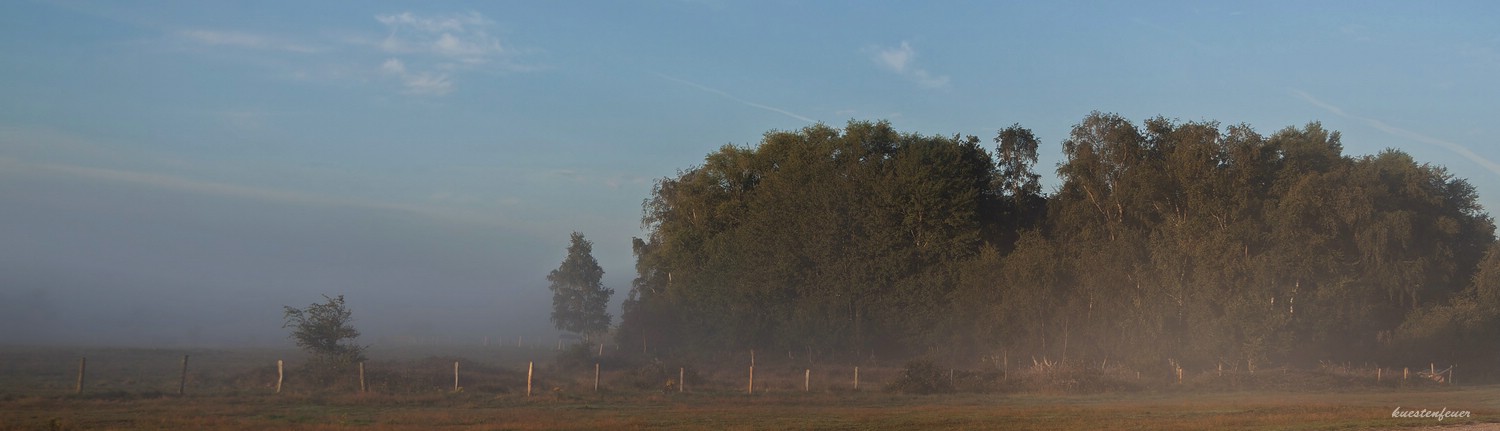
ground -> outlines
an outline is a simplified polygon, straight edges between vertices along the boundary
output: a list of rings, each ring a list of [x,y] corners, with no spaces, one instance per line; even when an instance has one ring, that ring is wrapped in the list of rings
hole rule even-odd
[[[1500,421],[1500,385],[1439,390],[1332,393],[1151,393],[1088,395],[978,395],[972,394],[911,396],[874,392],[775,393],[750,395],[731,393],[698,394],[618,393],[575,395],[548,393],[534,396],[451,393],[409,396],[288,394],[135,397],[121,393],[86,396],[19,396],[0,401],[0,430],[59,429],[294,429],[317,430],[340,429],[402,430],[435,429],[506,429],[529,430],[590,429],[1023,429],[1046,430],[1099,429],[1182,430],[1213,429],[1422,429],[1439,425],[1446,429],[1489,429]],[[1391,412],[1396,408],[1467,411],[1470,417],[1443,419],[1391,418]]]
[[[0,430],[157,430],[162,429],[417,430],[716,429],[859,429],[1197,430],[1500,429],[1500,385],[1441,385],[1415,380],[1403,383],[1347,371],[1295,374],[1236,374],[1203,371],[1183,385],[1168,381],[1093,394],[1026,391],[905,396],[880,390],[900,369],[895,365],[861,368],[862,390],[854,390],[841,366],[812,367],[813,389],[803,392],[805,370],[792,359],[757,367],[756,395],[745,395],[738,368],[687,370],[688,392],[665,391],[659,376],[675,379],[679,371],[675,365],[659,365],[658,375],[623,366],[605,373],[601,391],[592,390],[593,367],[572,371],[542,364],[557,353],[549,348],[493,348],[438,352],[443,357],[426,357],[437,349],[425,346],[406,352],[376,352],[385,359],[370,362],[371,392],[359,394],[357,385],[318,386],[297,378],[295,351],[0,348]],[[1400,418],[1391,415],[1395,409],[1466,412],[1468,417]],[[276,359],[287,358],[289,376],[283,393],[275,394]],[[529,398],[525,393],[525,368],[535,360],[538,365],[536,390]],[[85,390],[76,394],[78,362],[88,357]],[[178,395],[183,355],[191,356],[184,394]],[[453,365],[462,360],[462,390],[453,390]]]

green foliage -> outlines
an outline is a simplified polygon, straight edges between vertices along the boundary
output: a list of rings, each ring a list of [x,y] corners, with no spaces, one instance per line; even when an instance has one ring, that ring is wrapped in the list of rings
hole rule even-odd
[[[317,379],[330,380],[340,373],[348,370],[356,364],[365,360],[364,352],[365,347],[353,342],[361,334],[352,325],[352,311],[346,307],[343,295],[332,297],[323,295],[326,301],[322,303],[314,303],[303,309],[288,306],[284,307],[284,321],[283,328],[292,328],[291,336],[299,347],[311,355],[310,361],[304,368],[310,371]]]
[[[651,235],[635,243],[638,276],[627,303],[621,334],[627,344],[680,344],[694,348],[757,347],[800,349],[811,346],[852,351],[907,348],[924,343],[925,334],[943,321],[956,265],[978,253],[997,226],[1003,184],[1014,184],[1015,199],[1027,201],[1036,199],[1024,141],[1011,147],[1016,181],[1001,181],[991,156],[974,137],[939,137],[897,133],[886,123],[851,122],[842,131],[818,124],[796,132],[770,132],[756,148],[725,147],[707,156],[703,165],[659,181],[645,205],[644,223]]]
[[[657,358],[653,358],[627,369],[611,382],[640,390],[658,390],[668,393],[677,391],[681,382],[676,381],[680,376],[690,382],[704,382],[703,378],[694,367],[678,364],[670,364]]]
[[[1493,224],[1476,204],[1472,186],[1436,167],[1419,163],[1394,149],[1360,159],[1342,155],[1340,137],[1315,123],[1262,137],[1243,125],[1221,131],[1217,123],[1180,123],[1156,117],[1138,127],[1117,115],[1094,113],[1082,121],[1063,144],[1066,159],[1057,169],[1064,183],[1049,203],[1048,217],[1039,236],[1022,242],[1002,261],[968,269],[981,274],[1003,267],[1002,274],[988,277],[1008,282],[965,284],[966,289],[999,289],[975,306],[1000,312],[988,314],[1007,336],[991,338],[989,342],[1057,357],[1124,360],[1140,368],[1170,358],[1197,365],[1227,360],[1260,363],[1311,363],[1319,359],[1360,360],[1392,356],[1391,334],[1418,308],[1443,303],[1464,289],[1482,250],[1494,241]],[[1020,298],[1031,292],[1046,292],[1053,301],[1044,312],[1028,314],[1002,298]]]
[[[604,272],[592,255],[592,242],[585,239],[581,233],[573,232],[567,256],[558,269],[554,270],[547,276],[553,296],[553,308],[551,319],[558,329],[590,336],[602,333],[609,328],[611,317],[606,311],[609,299],[614,290],[603,286],[601,280]]]
[[[554,363],[559,370],[571,372],[584,371],[588,371],[592,372],[594,365],[601,363],[602,359],[596,355],[597,351],[591,345],[580,343],[574,343],[557,352],[554,359]]]
[[[1437,355],[1462,364],[1489,364],[1500,358],[1500,348],[1493,341],[1500,338],[1500,301],[1496,300],[1497,280],[1500,280],[1500,244],[1494,244],[1488,249],[1473,278],[1472,288],[1444,303],[1431,305],[1412,312],[1396,332],[1396,344],[1406,355],[1401,359],[1417,361],[1423,360],[1418,355]]]
[[[885,123],[851,122],[841,130],[819,125],[792,132],[771,132],[754,148],[727,146],[707,156],[703,164],[659,181],[643,208],[648,237],[634,241],[638,269],[620,332],[622,343],[660,349],[807,348],[862,354],[937,352],[987,358],[1007,352],[1060,359],[1062,363],[1116,363],[1147,370],[1171,359],[1186,367],[1206,367],[1222,362],[1262,368],[1333,361],[1402,360],[1412,348],[1457,361],[1485,348],[1453,347],[1497,332],[1500,258],[1484,252],[1495,245],[1494,225],[1470,183],[1394,149],[1367,156],[1343,155],[1342,135],[1314,123],[1261,135],[1248,126],[1151,118],[1138,125],[1117,115],[1095,112],[1082,119],[1063,141],[1057,190],[1041,196],[1035,165],[1040,140],[1017,124],[996,133],[994,153],[978,146],[978,139],[900,134]]]

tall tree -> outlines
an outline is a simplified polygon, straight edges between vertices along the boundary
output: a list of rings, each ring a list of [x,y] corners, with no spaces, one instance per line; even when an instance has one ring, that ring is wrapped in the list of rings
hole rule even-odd
[[[603,270],[592,255],[592,242],[585,239],[583,233],[573,232],[568,254],[558,269],[552,271],[547,277],[554,295],[551,319],[557,329],[580,334],[590,337],[606,332],[610,324],[612,316],[606,311],[608,302],[613,290],[602,285]]]
[[[1038,160],[1039,139],[1031,131],[1016,123],[999,131],[993,140],[996,144],[995,161],[997,168],[995,179],[997,183],[996,191],[1000,195],[991,202],[999,207],[995,212],[998,219],[987,225],[986,239],[1008,251],[1020,236],[1020,232],[1038,226],[1045,213],[1047,201],[1042,194],[1039,174],[1033,169]]]

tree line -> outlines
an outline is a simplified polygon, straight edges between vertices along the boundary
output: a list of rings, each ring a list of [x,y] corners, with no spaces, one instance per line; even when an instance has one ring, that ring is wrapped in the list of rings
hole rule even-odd
[[[779,349],[828,355],[1022,355],[1068,360],[1107,360],[1147,368],[1169,358],[1183,364],[1298,365],[1322,360],[1496,362],[1500,319],[1500,247],[1472,184],[1396,149],[1358,157],[1344,154],[1339,134],[1314,123],[1262,135],[1246,125],[1177,121],[1159,117],[1136,124],[1115,114],[1092,112],[1061,143],[1064,159],[1055,169],[1061,185],[1044,194],[1036,166],[1041,140],[1018,124],[1002,129],[987,143],[974,136],[934,136],[899,132],[886,122],[851,121],[842,130],[821,124],[794,131],[769,131],[756,146],[724,146],[693,167],[658,181],[642,207],[646,237],[633,240],[637,271],[616,334],[622,344],[660,351],[703,352],[750,348]]]

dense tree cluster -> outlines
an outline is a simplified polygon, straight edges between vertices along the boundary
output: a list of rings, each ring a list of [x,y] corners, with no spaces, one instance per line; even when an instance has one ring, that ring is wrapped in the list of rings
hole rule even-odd
[[[1357,157],[1343,154],[1339,135],[1314,123],[1264,136],[1243,125],[1149,119],[1138,125],[1113,114],[1093,113],[1077,124],[1062,145],[1065,158],[1056,169],[1061,185],[1050,195],[1042,195],[1035,170],[1039,139],[1018,124],[998,132],[993,153],[973,137],[940,137],[898,133],[887,123],[852,122],[841,130],[818,124],[796,132],[771,132],[754,148],[727,146],[707,156],[704,164],[660,181],[645,204],[644,222],[650,236],[635,241],[638,276],[630,293],[619,332],[624,342],[690,350],[753,347],[844,353],[947,353],[979,356],[1006,353],[1067,359],[1108,360],[1148,367],[1171,359],[1184,363],[1292,364],[1321,360],[1402,360],[1413,350],[1463,361],[1496,353],[1485,338],[1499,334],[1500,262],[1492,220],[1481,210],[1471,184],[1397,150]]]

